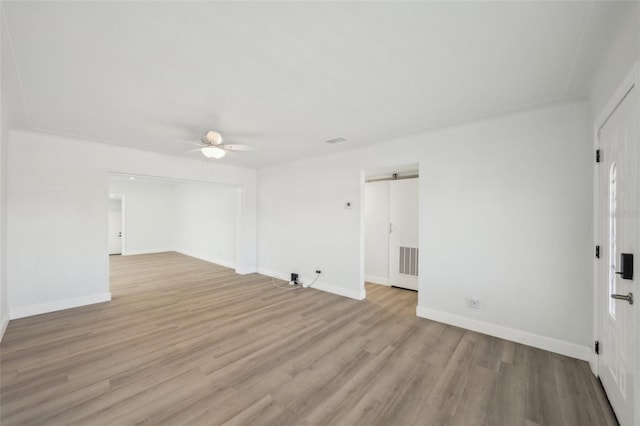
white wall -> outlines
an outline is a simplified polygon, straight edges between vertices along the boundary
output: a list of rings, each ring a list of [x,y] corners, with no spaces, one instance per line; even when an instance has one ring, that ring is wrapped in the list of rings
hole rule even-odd
[[[180,184],[176,189],[175,195],[176,217],[176,249],[182,253],[229,267],[235,267],[236,249],[236,241],[237,189],[230,186],[194,184]]]
[[[237,253],[236,270],[241,273],[255,272],[256,212],[255,207],[256,171],[210,162],[198,161],[75,139],[32,132],[15,132],[11,133],[9,146],[10,152],[8,198],[8,295],[11,318],[15,318],[109,299],[107,241],[108,179],[109,172],[237,185],[240,192],[241,206],[239,214],[241,230]]]
[[[388,181],[364,183],[365,241],[365,280],[369,282],[388,285],[389,281],[389,184]]]
[[[0,137],[0,341],[3,336],[9,321],[9,313],[8,296],[6,258],[7,248],[6,242],[7,224],[7,154],[7,136],[3,133]],[[2,130],[4,130],[6,123],[1,123]]]
[[[590,100],[592,120],[595,120],[605,107],[607,103],[634,63],[640,59],[640,2],[636,1],[618,2],[613,5],[623,10],[623,13],[614,15],[620,20],[613,26],[615,32],[603,58],[598,63],[590,88]]]
[[[589,357],[591,341],[591,314],[592,294],[587,289],[592,278],[592,179],[593,155],[590,139],[587,104],[572,104],[548,108],[457,128],[434,135],[421,164],[420,282],[419,313],[424,316],[511,338],[584,359]],[[468,302],[471,297],[480,299],[480,310],[471,309]]]
[[[175,184],[171,182],[146,182],[129,181],[118,179],[109,179],[109,192],[125,194],[125,221],[124,228],[126,232],[123,255],[164,252],[174,250],[176,237]]]
[[[0,109],[0,341],[9,320],[8,288],[7,281],[7,245],[6,241],[7,229],[7,193],[9,137],[10,130],[24,124],[27,119],[27,112],[19,90],[20,84],[18,77],[17,69],[6,27],[2,13],[4,8],[0,7],[0,98],[1,102]]]
[[[315,269],[321,269],[323,273],[314,287],[331,291],[352,298],[361,299],[365,296],[360,284],[364,278],[360,270],[360,259],[361,191],[362,179],[360,168],[352,166],[355,157],[346,153],[339,156],[306,159],[258,171],[258,272],[288,280],[291,272],[298,273],[302,283],[313,281]],[[351,202],[352,209],[345,209],[345,202]]]
[[[4,90],[0,89],[0,97],[1,101],[0,112],[0,341],[3,336],[9,321],[9,312],[7,294],[6,263],[6,238],[7,184],[7,153],[9,133],[9,119],[6,110],[6,98],[2,96]],[[2,89],[5,85],[4,74],[4,68],[5,64],[3,62],[0,77]],[[4,31],[2,35],[4,40]],[[5,47],[3,42],[2,47]]]
[[[420,248],[419,315],[476,329],[586,359],[591,345],[592,160],[587,103],[572,103],[552,106],[453,127],[338,154],[298,161],[258,171],[258,263],[260,271],[277,275],[298,272],[308,279],[317,266],[323,270],[320,288],[356,298],[363,296],[364,271],[360,269],[360,235],[362,171],[420,161]],[[468,297],[480,298],[480,310],[469,309]],[[353,210],[344,210],[345,200],[354,202]]]
[[[9,313],[7,299],[6,264],[6,253],[5,249],[6,241],[6,183],[7,151],[9,128],[8,115],[6,110],[7,106],[7,100],[3,95],[6,84],[5,69],[6,68],[5,57],[1,57],[0,60],[0,163],[0,342],[8,325]],[[2,9],[0,6],[0,52],[7,47],[4,23],[2,19]]]

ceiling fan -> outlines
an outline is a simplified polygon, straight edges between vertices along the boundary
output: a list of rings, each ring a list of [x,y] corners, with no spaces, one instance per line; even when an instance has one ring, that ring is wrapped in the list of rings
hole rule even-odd
[[[210,130],[203,136],[199,142],[195,142],[202,154],[208,158],[220,159],[225,156],[227,151],[250,151],[253,149],[247,145],[235,144],[227,144],[223,143],[222,135],[216,131]]]

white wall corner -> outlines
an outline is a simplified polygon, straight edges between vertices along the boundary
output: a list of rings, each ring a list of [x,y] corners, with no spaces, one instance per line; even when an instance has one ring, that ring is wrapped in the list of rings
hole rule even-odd
[[[363,300],[366,298],[366,294],[362,289],[357,290],[347,289],[343,287],[323,282],[318,281],[310,288],[327,292],[346,297],[357,300]]]
[[[108,292],[98,294],[76,298],[62,300],[41,304],[15,308],[11,309],[10,314],[10,319],[15,319],[42,314],[83,306],[111,301],[111,293]]]
[[[327,283],[326,282],[316,281],[316,283],[310,288],[335,294],[357,300],[362,300],[366,298],[366,293],[362,290],[353,290]],[[290,275],[285,273],[278,272],[263,268],[258,268],[257,273],[285,281],[290,281]],[[305,284],[313,282],[313,279],[305,278],[304,277],[300,280]]]
[[[388,286],[390,285],[388,277],[383,277],[369,274],[365,274],[365,281],[367,282]]]
[[[236,266],[235,263],[227,260],[212,257],[199,253],[190,250],[182,249],[177,249],[173,250],[184,255],[188,256],[211,263],[229,268],[235,269]]]
[[[277,279],[283,280],[288,282],[290,278],[288,274],[276,272],[265,268],[257,268],[257,272],[260,274]]]
[[[154,249],[132,250],[127,250],[125,251],[123,250],[122,256],[138,255],[145,254],[152,254],[170,252],[175,251],[179,251],[173,248],[156,248]]]
[[[485,322],[420,306],[416,309],[417,316],[423,318],[455,326],[522,344],[590,362],[592,361],[592,352],[589,347],[576,344],[519,330]]]
[[[0,319],[0,342],[1,342],[5,332],[9,323],[9,318],[7,317]]]

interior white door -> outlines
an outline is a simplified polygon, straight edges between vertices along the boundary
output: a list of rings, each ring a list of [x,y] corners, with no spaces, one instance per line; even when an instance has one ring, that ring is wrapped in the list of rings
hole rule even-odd
[[[418,291],[418,179],[403,179],[389,181],[389,216],[390,220],[389,233],[389,281],[390,285]]]
[[[640,294],[637,288],[638,278],[626,279],[621,275],[623,267],[621,259],[623,253],[638,254],[638,202],[637,185],[638,137],[638,88],[632,88],[600,130],[599,137],[600,159],[599,172],[599,221],[601,252],[598,271],[599,291],[598,300],[600,312],[599,336],[600,344],[598,372],[608,397],[621,425],[636,425],[640,423],[635,407],[636,401],[635,390],[637,361],[638,317],[638,301],[632,305],[631,294],[637,298]]]
[[[120,211],[108,211],[108,250],[109,254],[122,254],[122,220]]]

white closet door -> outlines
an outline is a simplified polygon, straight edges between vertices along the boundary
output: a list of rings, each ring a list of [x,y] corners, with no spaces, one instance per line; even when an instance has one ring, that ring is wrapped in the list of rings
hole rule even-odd
[[[389,187],[389,215],[390,219],[389,258],[389,279],[390,285],[418,291],[418,179],[391,180]]]
[[[109,254],[122,254],[122,232],[121,211],[109,211],[108,214],[109,221],[108,224],[108,248]]]

